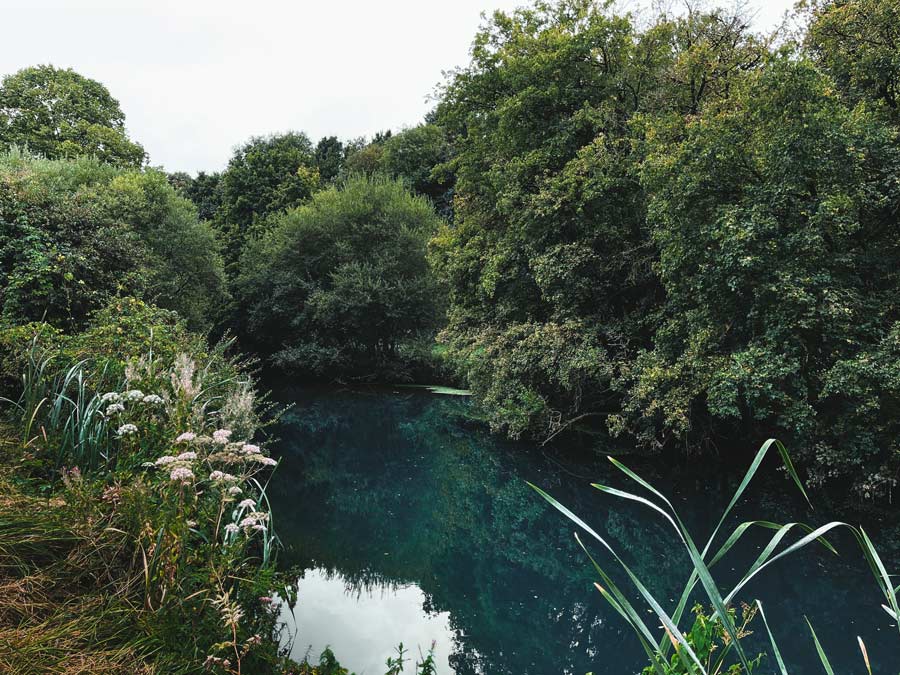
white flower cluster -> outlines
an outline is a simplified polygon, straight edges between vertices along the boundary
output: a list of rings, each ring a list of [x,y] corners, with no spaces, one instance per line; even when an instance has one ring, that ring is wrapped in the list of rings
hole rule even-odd
[[[234,475],[217,470],[214,471],[209,474],[209,480],[214,482],[218,482],[229,483],[238,481],[238,478]]]
[[[185,451],[176,456],[166,455],[160,457],[152,464],[159,468],[166,468],[170,473],[170,481],[184,484],[192,482],[195,478],[192,463],[198,459],[197,453],[193,451]]]
[[[265,466],[273,466],[277,465],[277,461],[263,454],[261,449],[258,445],[250,444],[243,444],[239,451],[245,460],[259,463]]]
[[[258,512],[254,511],[243,518],[239,523],[239,527],[243,529],[247,532],[254,530],[259,531],[267,531],[268,527],[265,523],[268,519],[269,514],[264,512]]]
[[[233,431],[221,427],[208,436],[185,430],[174,439],[173,446],[188,446],[196,449],[186,449],[180,453],[161,456],[148,465],[168,472],[170,481],[183,486],[196,482],[200,462],[212,464],[244,466],[244,470],[236,475],[220,469],[213,469],[207,474],[209,483],[221,490],[219,494],[224,504],[240,498],[244,493],[240,483],[254,472],[247,464],[260,464],[264,466],[276,466],[278,461],[267,456],[259,445],[232,440]],[[222,527],[226,544],[243,531],[249,537],[254,531],[268,532],[269,513],[257,511],[257,500],[245,497],[236,506],[234,516],[237,520]],[[124,396],[128,399],[128,391]]]
[[[226,536],[231,537],[235,536],[242,530],[249,535],[252,531],[267,531],[268,527],[265,522],[269,519],[269,514],[264,512],[253,511],[236,523],[232,522],[225,525],[223,529]],[[253,500],[245,500],[242,503],[248,502],[254,504]]]
[[[132,435],[137,433],[138,429],[136,425],[128,423],[122,425],[118,428],[116,432],[117,436],[122,437]]]
[[[164,403],[164,399],[160,396],[155,394],[144,395],[140,390],[134,389],[123,393],[115,392],[107,392],[101,395],[100,402],[106,405],[104,412],[105,417],[110,418],[114,416],[123,414],[126,410],[126,403],[131,403],[138,402],[148,405],[160,405]],[[126,435],[136,432],[129,430],[136,425],[130,424],[125,424],[120,427],[119,436]],[[120,430],[126,429],[124,433]]]

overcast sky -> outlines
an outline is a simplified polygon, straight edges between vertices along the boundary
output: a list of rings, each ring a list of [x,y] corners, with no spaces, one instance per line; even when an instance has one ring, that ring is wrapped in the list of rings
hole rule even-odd
[[[0,0],[0,75],[43,62],[71,68],[106,85],[122,105],[131,137],[145,146],[153,163],[174,172],[223,169],[234,147],[251,136],[294,129],[305,131],[314,141],[327,134],[350,138],[416,124],[433,105],[426,100],[447,69],[466,64],[468,49],[483,12],[518,7],[523,0],[295,0],[291,1],[247,0],[234,4],[221,0]],[[748,0],[760,29],[771,27],[792,4],[792,0]],[[627,0],[628,6],[638,6],[641,0]]]

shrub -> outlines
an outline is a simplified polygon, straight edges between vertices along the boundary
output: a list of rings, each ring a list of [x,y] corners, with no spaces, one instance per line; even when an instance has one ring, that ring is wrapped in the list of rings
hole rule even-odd
[[[439,221],[426,200],[409,194],[401,183],[379,178],[354,177],[339,188],[331,188],[314,195],[312,203],[276,216],[263,236],[250,244],[242,259],[234,294],[243,311],[238,323],[242,344],[267,356],[277,367],[322,376],[370,376],[384,371],[397,361],[399,346],[431,330],[436,323],[439,293],[425,258],[425,243]]]
[[[178,312],[193,328],[208,326],[225,296],[222,265],[211,229],[197,220],[196,210],[188,200],[178,196],[161,172],[118,169],[89,158],[53,161],[39,159],[17,152],[0,155],[0,318],[8,325],[40,320],[68,330],[82,328],[90,314],[117,294],[131,294]]]

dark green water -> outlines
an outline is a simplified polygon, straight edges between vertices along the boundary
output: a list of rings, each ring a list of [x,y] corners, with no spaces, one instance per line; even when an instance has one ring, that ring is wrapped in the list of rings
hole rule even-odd
[[[276,527],[285,545],[281,564],[299,569],[297,606],[283,614],[295,635],[292,653],[298,658],[331,645],[344,665],[359,674],[382,675],[384,660],[400,640],[415,653],[435,642],[440,673],[500,675],[604,674],[627,675],[638,672],[646,661],[634,636],[593,588],[594,572],[572,537],[575,528],[526,485],[527,480],[545,488],[610,540],[658,599],[674,599],[687,575],[687,562],[670,533],[652,510],[602,494],[588,484],[599,482],[631,490],[633,486],[595,452],[540,448],[500,441],[464,419],[465,399],[383,390],[359,391],[282,392],[280,400],[297,402],[276,432],[282,440],[273,452],[283,458],[270,489]],[[793,675],[822,673],[802,615],[810,617],[837,673],[864,673],[855,637],[862,635],[879,675],[900,673],[900,637],[890,618],[880,608],[880,595],[851,539],[837,535],[832,540],[842,556],[811,548],[770,568],[741,595],[746,602],[760,598]],[[708,460],[663,466],[660,460],[627,459],[628,463],[669,496],[698,539],[705,539],[744,472],[726,475]],[[752,487],[734,520],[760,519],[822,523],[842,515],[809,510],[778,472],[771,471]],[[749,537],[717,567],[724,585],[753,562],[765,539]],[[896,529],[874,520],[865,526],[884,550],[896,549]],[[613,569],[610,558],[594,547],[599,559]],[[775,672],[774,664],[765,662],[761,672]],[[765,630],[757,619],[757,638]],[[890,555],[888,569],[898,567]]]

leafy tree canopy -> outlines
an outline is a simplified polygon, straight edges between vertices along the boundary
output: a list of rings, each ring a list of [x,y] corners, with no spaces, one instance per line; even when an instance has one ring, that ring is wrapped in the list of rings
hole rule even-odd
[[[315,161],[321,178],[323,182],[331,182],[340,175],[344,161],[344,144],[335,136],[323,137],[318,143],[315,150]]]
[[[665,319],[655,333],[653,349],[637,355],[627,410],[640,420],[658,419],[651,427],[685,435],[700,425],[705,414],[734,423],[754,421],[792,433],[803,441],[798,448],[816,456],[819,477],[857,465],[877,468],[880,450],[894,445],[899,420],[885,418],[900,393],[890,377],[869,361],[873,349],[891,354],[899,314],[893,299],[898,293],[900,249],[896,235],[896,208],[900,201],[900,152],[895,131],[869,111],[847,107],[828,79],[806,61],[776,55],[762,68],[742,79],[725,105],[708,108],[702,118],[662,117],[649,124],[642,178],[648,192],[652,236],[660,254],[657,267],[666,291]],[[881,394],[861,407],[859,394],[868,387]]]
[[[118,103],[104,86],[69,69],[59,69],[48,65],[27,68],[3,78],[0,90],[0,149],[19,146],[50,159],[55,159],[80,155],[92,155],[105,162],[124,166],[139,167],[145,162],[146,154],[143,148],[129,139],[125,129],[125,117]]]
[[[16,152],[0,156],[0,315],[7,324],[43,319],[61,328],[81,328],[89,314],[117,294],[135,295],[177,312],[195,327],[207,327],[225,296],[222,266],[212,231],[198,220],[193,204],[175,193],[162,172],[120,169],[87,157],[74,160],[42,160]]]
[[[790,438],[818,480],[852,474],[861,485],[886,484],[900,455],[897,370],[897,221],[900,167],[894,102],[896,3],[853,0],[809,3],[807,41],[775,49],[770,38],[753,34],[742,16],[718,10],[660,16],[642,28],[588,0],[565,0],[492,16],[475,38],[470,65],[450,75],[432,121],[445,131],[455,178],[454,224],[443,226],[430,245],[431,260],[449,288],[449,323],[441,336],[458,371],[475,391],[496,429],[548,437],[585,418],[605,419],[613,432],[630,432],[653,448],[671,439],[703,444],[737,431]]]
[[[382,170],[388,175],[401,179],[411,190],[430,199],[439,213],[446,216],[451,213],[453,179],[452,172],[445,166],[450,159],[450,148],[443,130],[435,124],[422,124],[393,135],[384,142],[380,165]]]
[[[193,202],[197,209],[199,218],[205,221],[213,221],[216,217],[222,204],[221,185],[221,174],[217,172],[211,173],[200,171],[195,178],[184,172],[177,172],[169,175],[169,182],[181,196],[185,197]]]
[[[221,203],[216,215],[217,226],[224,235],[226,260],[231,263],[237,260],[248,233],[254,225],[273,213],[297,206],[310,198],[320,185],[320,176],[316,164],[315,150],[309,138],[301,132],[289,132],[284,134],[253,138],[236,149],[221,177],[220,189]]]
[[[805,38],[805,45],[821,68],[830,75],[852,102],[867,100],[884,105],[895,123],[900,122],[900,0],[809,0],[800,6],[809,25]]]
[[[409,194],[401,182],[359,176],[348,179],[340,188],[334,187],[317,193],[310,203],[274,216],[260,238],[251,242],[241,259],[235,294],[243,313],[240,331],[247,344],[272,357],[273,362],[281,367],[322,376],[351,375],[365,376],[384,371],[395,362],[404,343],[434,327],[439,293],[433,281],[425,257],[425,244],[437,226],[438,218],[426,200]]]
[[[589,1],[571,0],[494,15],[476,37],[469,66],[454,74],[446,85],[434,119],[446,132],[453,156],[449,164],[456,173],[455,224],[444,227],[432,243],[432,260],[450,288],[450,323],[443,336],[470,385],[487,401],[494,425],[516,435],[528,431],[546,434],[573,420],[617,407],[614,374],[650,336],[662,294],[654,269],[655,253],[645,221],[646,197],[640,179],[633,119],[650,111],[689,115],[706,101],[723,98],[740,72],[754,67],[765,49],[740,20],[722,12],[661,19],[646,32],[637,31],[630,20]]]

